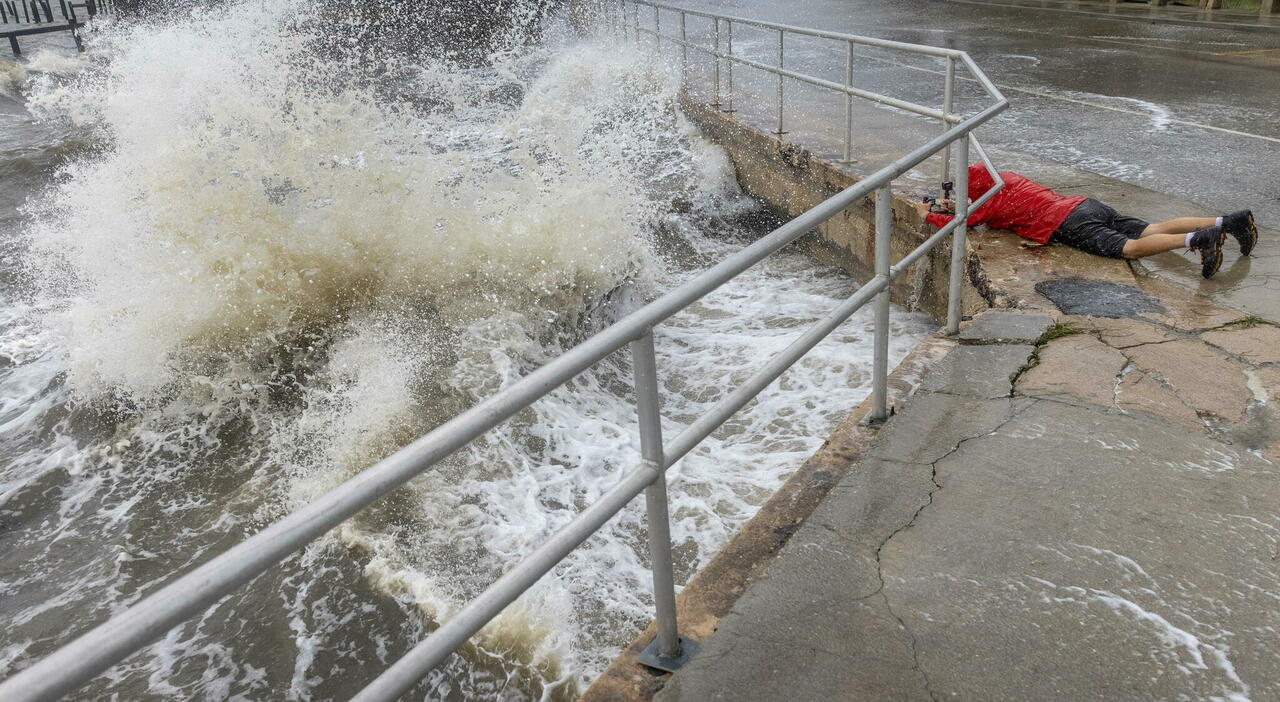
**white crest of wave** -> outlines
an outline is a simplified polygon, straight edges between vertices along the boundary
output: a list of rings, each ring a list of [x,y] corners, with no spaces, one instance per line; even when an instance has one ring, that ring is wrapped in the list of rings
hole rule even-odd
[[[332,487],[550,357],[594,325],[592,306],[625,282],[651,283],[655,262],[649,238],[672,198],[712,200],[735,189],[725,156],[696,138],[675,107],[679,78],[628,48],[597,43],[504,52],[490,66],[467,68],[436,60],[394,67],[414,80],[387,85],[346,79],[360,62],[313,51],[305,3],[252,0],[180,19],[115,28],[96,47],[103,56],[70,80],[37,85],[27,104],[46,120],[67,119],[97,134],[101,148],[66,165],[47,196],[30,205],[29,260],[48,331],[72,393],[87,400],[120,398],[140,416],[134,439],[171,436],[155,428],[236,416],[253,429],[219,438],[267,445],[262,460],[279,479],[286,503],[262,507],[271,517]],[[609,443],[592,448],[612,461],[630,454],[632,410],[608,388],[590,387],[591,400],[579,408],[563,394],[547,428],[517,425],[460,458],[489,467],[442,491],[430,479],[389,507],[374,510],[335,532],[340,542],[370,556],[368,581],[390,595],[410,597],[431,620],[447,617],[476,592],[476,584],[517,559],[571,514],[577,500],[592,500],[612,482],[610,464],[569,477],[563,467],[587,458],[565,439],[592,412],[608,413]],[[539,668],[535,677],[565,680],[558,664],[579,632],[571,627],[574,589],[551,582],[493,624],[479,642],[513,652],[515,665]],[[472,570],[465,560],[438,574],[418,543],[388,537],[404,519],[456,537],[459,547],[488,551]],[[601,546],[626,567],[627,615],[644,607],[634,581],[642,569],[621,534]],[[496,509],[518,506],[501,525],[466,502],[492,491]],[[552,459],[527,449],[530,441],[552,444]],[[553,493],[562,508],[550,514],[540,502]],[[198,432],[204,445],[214,445],[216,427]]]
[[[108,145],[98,157],[69,164],[32,233],[33,256],[45,294],[68,299],[54,323],[65,341],[71,385],[89,396],[111,391],[140,401],[181,381],[215,358],[250,361],[302,330],[332,326],[359,314],[424,306],[447,320],[475,319],[496,308],[544,308],[537,300],[599,296],[635,269],[643,251],[640,235],[648,216],[624,151],[629,148],[600,117],[623,109],[641,88],[655,90],[639,99],[666,100],[675,86],[668,75],[644,75],[651,85],[635,86],[634,57],[603,47],[575,54],[559,77],[533,85],[520,111],[469,127],[455,114],[470,107],[458,103],[424,114],[331,76],[350,67],[312,54],[290,13],[291,3],[254,2],[175,23],[137,27],[111,42],[111,59],[73,83],[32,97],[33,108],[95,126]],[[420,71],[427,100],[448,97],[446,87],[489,90],[455,67],[434,64]]]

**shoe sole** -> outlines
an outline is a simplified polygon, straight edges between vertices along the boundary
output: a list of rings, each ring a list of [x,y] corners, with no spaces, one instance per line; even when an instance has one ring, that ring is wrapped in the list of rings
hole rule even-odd
[[[1259,236],[1253,215],[1249,214],[1247,218],[1247,226],[1246,231],[1248,238],[1247,244],[1242,243],[1241,248],[1241,254],[1245,256],[1250,255],[1257,242]]]
[[[1205,279],[1211,279],[1220,269],[1222,264],[1223,258],[1222,252],[1226,237],[1226,231],[1220,231],[1219,237],[1215,247],[1217,256],[1212,270],[1208,272],[1201,271]]]

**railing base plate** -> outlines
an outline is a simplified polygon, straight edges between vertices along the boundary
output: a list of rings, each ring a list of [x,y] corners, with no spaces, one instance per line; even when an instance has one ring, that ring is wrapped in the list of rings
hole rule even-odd
[[[637,661],[644,666],[664,672],[674,673],[696,654],[699,648],[699,643],[680,635],[681,651],[678,657],[670,658],[660,656],[658,652],[658,641],[656,637],[637,657]]]

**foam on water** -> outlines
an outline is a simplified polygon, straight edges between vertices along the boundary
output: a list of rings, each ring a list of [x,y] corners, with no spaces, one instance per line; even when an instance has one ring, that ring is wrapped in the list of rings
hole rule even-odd
[[[507,44],[480,67],[426,55],[369,56],[316,50],[328,29],[303,3],[253,1],[101,31],[85,68],[22,83],[28,107],[47,121],[71,124],[97,146],[70,158],[25,215],[24,276],[0,309],[0,441],[12,460],[0,473],[0,515],[14,527],[1,534],[0,594],[10,640],[0,651],[0,675],[15,670],[204,558],[224,549],[549,360],[643,301],[737,249],[753,232],[739,223],[758,208],[738,193],[730,164],[678,113],[676,73],[613,41],[569,41],[552,24],[535,47]],[[580,376],[270,573],[94,683],[128,697],[340,698],[350,694],[611,487],[639,457],[628,359],[617,356]],[[433,698],[569,698],[646,624],[652,609],[642,510],[633,504],[429,678],[420,691]],[[682,582],[705,563],[868,391],[870,316],[859,315],[671,471],[671,508]],[[667,437],[675,434],[856,287],[848,278],[785,252],[656,329]],[[900,358],[930,326],[923,318],[895,313],[893,359]]]

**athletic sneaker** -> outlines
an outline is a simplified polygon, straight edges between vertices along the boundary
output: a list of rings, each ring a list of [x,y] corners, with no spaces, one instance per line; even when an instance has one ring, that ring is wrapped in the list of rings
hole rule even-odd
[[[1222,228],[1239,242],[1241,255],[1248,256],[1253,249],[1258,239],[1258,233],[1252,212],[1248,210],[1243,210],[1226,215],[1222,219]]]
[[[1225,234],[1222,227],[1216,226],[1200,230],[1194,233],[1191,241],[1190,250],[1198,251],[1202,259],[1202,274],[1205,279],[1211,278],[1219,269],[1223,260],[1222,249],[1225,238]]]

